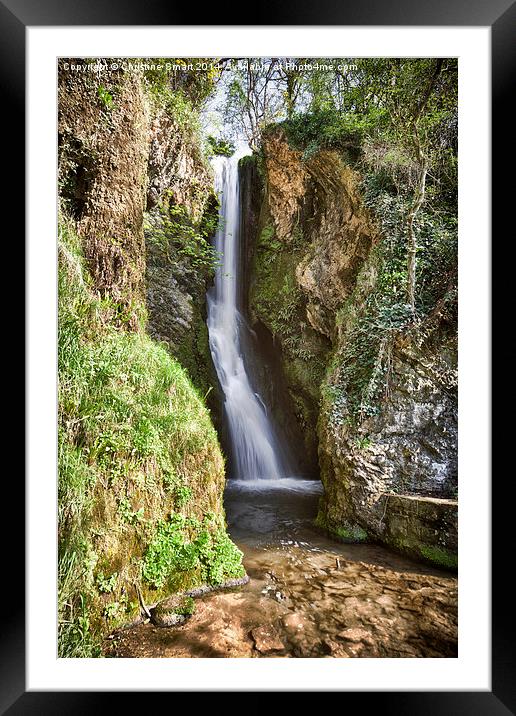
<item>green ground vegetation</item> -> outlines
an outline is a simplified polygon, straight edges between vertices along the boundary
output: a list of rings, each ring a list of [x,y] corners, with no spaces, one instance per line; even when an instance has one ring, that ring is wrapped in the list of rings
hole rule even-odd
[[[180,364],[141,330],[130,334],[113,319],[114,306],[93,293],[77,236],[70,222],[61,216],[59,235],[59,426],[58,470],[59,548],[59,655],[64,656],[98,656],[100,639],[105,632],[139,612],[139,592],[148,602],[157,601],[171,587],[182,588],[242,575],[241,554],[227,537],[222,516],[221,494],[224,478],[224,464],[216,434],[203,401]]]

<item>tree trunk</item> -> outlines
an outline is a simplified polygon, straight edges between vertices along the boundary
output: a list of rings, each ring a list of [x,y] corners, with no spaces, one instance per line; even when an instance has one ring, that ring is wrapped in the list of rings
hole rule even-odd
[[[407,219],[408,240],[407,257],[407,300],[413,315],[415,311],[416,268],[417,258],[417,240],[414,230],[414,219],[421,207],[424,200],[426,179],[428,168],[428,158],[424,154],[418,128],[420,119],[425,109],[443,66],[443,59],[439,58],[435,61],[434,70],[412,120],[412,140],[419,164],[420,170],[412,204],[409,211]]]
[[[423,203],[425,192],[426,179],[428,168],[427,160],[423,159],[421,166],[417,184],[414,194],[414,198],[407,217],[408,244],[407,251],[407,302],[410,306],[413,314],[415,313],[416,266],[417,262],[417,240],[414,229],[414,220]]]

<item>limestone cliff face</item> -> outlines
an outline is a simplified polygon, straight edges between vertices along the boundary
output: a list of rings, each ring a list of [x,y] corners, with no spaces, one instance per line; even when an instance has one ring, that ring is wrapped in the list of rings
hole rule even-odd
[[[78,232],[83,238],[83,249],[96,290],[113,301],[121,322],[133,329],[138,327],[138,313],[145,296],[143,214],[146,203],[146,181],[149,152],[149,132],[150,110],[145,98],[141,80],[137,74],[119,71],[107,73],[100,78],[94,74],[62,71],[59,75],[59,170],[60,192],[67,212],[75,219]]]
[[[444,508],[448,527],[441,534],[431,519],[426,528],[407,520],[406,533],[392,527],[391,512],[395,503],[393,495],[417,495],[436,499],[453,497],[457,483],[456,324],[442,300],[416,330],[389,330],[375,345],[370,357],[359,342],[368,338],[356,328],[378,285],[383,242],[387,240],[364,205],[360,188],[361,177],[334,152],[322,151],[304,162],[300,153],[290,147],[279,127],[266,134],[263,147],[265,186],[251,282],[250,309],[253,316],[267,326],[281,352],[281,363],[305,438],[306,450],[317,450],[324,490],[318,522],[335,534],[350,539],[374,538],[414,554],[422,554],[413,532],[425,531],[425,544],[443,554],[454,550],[453,524],[456,530],[456,504]],[[351,410],[353,397],[349,383],[343,380],[353,343],[364,362],[371,391],[376,390],[377,410],[358,416]]]
[[[147,210],[150,210],[160,202],[165,192],[169,192],[175,204],[184,206],[194,221],[198,221],[201,217],[213,184],[210,170],[203,159],[199,145],[191,134],[180,126],[177,121],[163,110],[158,110],[152,120],[150,126],[150,148],[148,162]]]
[[[297,422],[304,435],[304,446],[313,471],[317,471],[318,447],[317,426],[322,386],[333,343],[337,340],[336,314],[354,288],[357,274],[378,234],[369,221],[357,193],[357,179],[352,169],[344,165],[335,153],[322,152],[307,162],[301,161],[301,153],[291,148],[280,130],[274,130],[265,137],[263,148],[266,180],[250,288],[250,310],[255,319],[267,326],[282,354],[283,369],[294,405]]]
[[[366,419],[358,427],[345,421],[345,405],[337,405],[329,399],[324,400],[319,426],[321,471],[325,492],[321,507],[321,516],[328,527],[336,531],[349,529],[352,533],[357,525],[370,535],[398,547],[403,547],[399,539],[390,538],[388,520],[390,507],[389,496],[399,494],[427,496],[439,499],[454,495],[457,484],[457,405],[455,367],[456,337],[434,324],[427,339],[421,340],[409,335],[397,337],[390,349],[387,391],[379,413]],[[434,534],[426,541],[452,551],[457,547],[452,536]],[[330,386],[335,375],[330,372],[328,379]]]
[[[147,330],[152,337],[167,344],[171,353],[183,363],[196,383],[206,390],[212,377],[204,315],[205,293],[209,272],[196,266],[191,259],[175,255],[172,261],[165,234],[158,246],[152,239],[148,218],[159,217],[159,208],[166,198],[167,206],[182,208],[187,221],[195,226],[201,222],[205,212],[214,211],[211,171],[203,157],[197,138],[147,95],[142,77],[139,73],[119,70],[99,74],[62,71],[59,75],[59,170],[60,192],[65,210],[75,221],[78,232],[83,239],[83,251],[97,292],[111,302],[120,325],[136,331],[141,327],[143,314],[148,314]]]
[[[187,131],[181,128],[166,113],[159,113],[152,122],[148,171],[146,247],[146,271],[148,322],[149,333],[156,340],[165,342],[171,352],[187,369],[195,384],[205,393],[216,382],[210,356],[206,324],[205,298],[207,288],[212,275],[208,267],[199,265],[195,258],[174,250],[173,241],[182,241],[182,234],[197,230],[207,216],[215,216],[217,212],[211,168],[202,157],[198,143]],[[169,210],[182,210],[178,221],[170,222]],[[156,234],[161,237],[156,241]]]
[[[170,260],[160,247],[148,242],[146,257],[147,302],[148,316],[148,331],[152,338],[167,345],[170,352],[186,367],[193,382],[205,393],[215,381],[211,363],[205,319],[205,298],[208,281],[207,272],[194,269],[188,259],[181,259],[171,265]]]
[[[301,162],[299,152],[289,148],[281,134],[275,133],[265,141],[264,147],[268,184],[267,198],[276,238],[286,246],[293,245],[297,237],[303,244],[303,255],[295,270],[296,282],[306,298],[306,319],[313,329],[331,339],[335,329],[335,314],[353,289],[358,271],[367,256],[376,234],[365,213],[357,190],[358,178],[350,167],[344,165],[336,153],[321,151],[308,162]]]

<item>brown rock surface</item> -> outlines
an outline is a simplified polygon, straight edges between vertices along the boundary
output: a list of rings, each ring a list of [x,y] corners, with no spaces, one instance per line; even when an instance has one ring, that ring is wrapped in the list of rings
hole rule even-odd
[[[355,549],[357,560],[339,555],[340,569],[335,569],[335,558],[340,546],[328,544],[328,549],[309,550],[299,547],[260,549],[245,548],[245,566],[252,579],[241,591],[207,594],[196,600],[196,612],[185,625],[165,629],[143,624],[120,630],[106,643],[105,654],[121,657],[259,657],[343,658],[352,657],[457,657],[457,581],[455,577],[411,562],[400,557],[385,566],[376,563],[381,548],[364,546],[347,547],[347,555]],[[277,602],[273,595],[279,590],[286,596],[285,601]]]
[[[252,630],[251,635],[254,641],[255,647],[261,654],[266,655],[271,652],[281,651],[284,649],[284,645],[273,625],[263,625]]]
[[[59,72],[59,168],[60,192],[83,240],[83,249],[96,289],[102,296],[109,295],[126,313],[123,322],[133,329],[138,325],[137,311],[144,301],[145,288],[144,283],[145,253],[143,229],[143,214],[146,203],[146,179],[149,150],[149,109],[140,79],[135,73],[121,71],[106,73],[103,87],[92,73]],[[100,86],[112,99],[108,105],[98,95]]]

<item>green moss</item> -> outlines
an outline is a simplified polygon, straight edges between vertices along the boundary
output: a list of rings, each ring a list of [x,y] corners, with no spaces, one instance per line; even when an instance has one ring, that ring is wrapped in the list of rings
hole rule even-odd
[[[257,164],[258,158],[256,154],[248,154],[250,155],[245,155],[239,159],[239,169],[240,169],[247,166],[253,165],[253,166]]]
[[[271,221],[267,220],[261,229],[255,253],[250,295],[250,303],[254,312],[269,329],[274,337],[280,341],[283,351],[287,371],[297,375],[297,380],[310,392],[314,391],[318,398],[318,388],[324,374],[324,360],[327,350],[323,340],[306,324],[306,301],[297,283],[295,271],[303,255],[303,248],[301,244],[302,231],[298,228],[291,242],[285,244],[278,240]]]
[[[368,540],[368,533],[360,527],[358,526],[345,527],[341,526],[330,530],[331,534],[346,542],[360,543]]]
[[[344,542],[359,543],[368,541],[369,537],[368,533],[361,527],[357,524],[346,522],[337,525],[329,522],[324,512],[320,509],[314,523],[315,526],[326,531],[331,537]]]
[[[167,617],[175,615],[185,617],[192,616],[195,612],[195,602],[193,598],[188,596],[178,596],[173,599],[168,599],[163,603],[157,605],[154,610],[155,617]]]
[[[421,545],[419,549],[422,556],[431,563],[441,567],[454,570],[458,568],[458,559],[457,555],[449,551],[436,546],[426,545]]]
[[[195,603],[193,598],[188,596],[183,598],[182,603],[178,607],[177,613],[184,616],[190,616],[194,614],[195,610]]]
[[[417,540],[417,538],[392,537],[392,535],[387,538],[387,544],[393,548],[413,558],[428,562],[435,566],[451,570],[456,570],[458,566],[458,559],[457,554],[435,545],[425,544]]]

